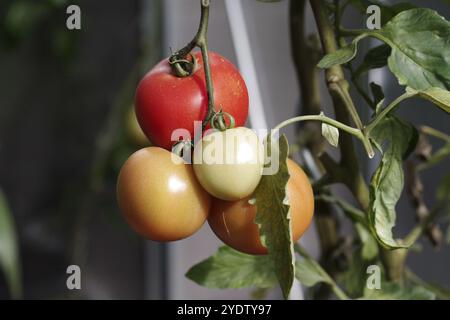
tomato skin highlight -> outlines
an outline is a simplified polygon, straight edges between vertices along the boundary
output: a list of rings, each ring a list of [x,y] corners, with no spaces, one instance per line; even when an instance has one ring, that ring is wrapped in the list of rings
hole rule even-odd
[[[197,70],[190,76],[181,79],[173,74],[167,58],[162,61],[146,74],[139,84],[135,95],[136,114],[140,125],[145,134],[154,145],[170,150],[174,143],[171,139],[172,132],[176,129],[183,128],[188,130],[193,141],[194,137],[194,121],[203,121],[207,113],[208,103],[205,76],[201,52],[195,52],[194,55],[198,62]],[[209,58],[214,89],[214,99],[216,110],[221,109],[233,116],[237,126],[242,126],[247,122],[249,100],[246,84],[238,71],[233,64],[217,53],[209,52]]]
[[[217,131],[206,135],[196,143],[193,156],[194,162],[194,171],[199,182],[210,194],[217,198],[224,200],[236,200],[244,198],[252,194],[256,188],[261,178],[264,162],[264,146],[259,142],[258,137],[254,131],[248,128],[242,127],[230,129],[223,131]]]
[[[267,254],[267,249],[260,242],[258,225],[254,221],[258,206],[249,204],[250,196],[244,199],[236,201],[226,201],[213,198],[210,214],[208,220],[209,225],[216,236],[229,246],[244,253],[256,255],[262,255]],[[287,192],[290,204],[292,236],[294,242],[298,241],[310,225],[313,216],[314,208],[314,197],[311,185],[306,175],[300,167],[293,161],[288,158],[287,163],[290,176],[287,186]]]
[[[130,156],[123,166],[119,174],[117,185],[117,198],[120,209],[125,218],[135,231],[145,238],[156,241],[173,241],[185,238],[195,233],[204,223],[208,217],[211,201],[211,197],[200,185],[196,179],[191,165],[181,163],[182,159],[166,150],[158,147],[149,147],[139,150]],[[172,162],[172,156],[179,160],[179,164]]]

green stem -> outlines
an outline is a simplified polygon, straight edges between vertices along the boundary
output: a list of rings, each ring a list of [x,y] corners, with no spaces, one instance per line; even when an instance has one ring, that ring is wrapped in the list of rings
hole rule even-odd
[[[206,37],[208,28],[209,16],[209,10],[210,0],[201,0],[201,14],[200,23],[196,34],[192,40],[184,47],[173,54],[172,57],[184,58],[196,47],[200,47],[201,43],[206,41]]]
[[[340,2],[340,0],[334,0],[334,4],[335,8],[334,15],[335,19],[334,20],[334,24],[335,36],[337,40],[338,38],[338,43],[341,48],[345,46],[346,46],[346,42],[344,38],[339,36],[338,30],[340,29],[342,14]]]
[[[201,16],[198,30],[192,41],[172,55],[170,59],[172,61],[176,59],[184,59],[195,47],[199,47],[201,51],[203,62],[207,92],[208,100],[208,107],[206,116],[202,123],[202,129],[204,130],[207,125],[210,121],[216,110],[214,103],[214,90],[208,53],[207,37],[209,17],[209,12],[210,0],[201,0]],[[180,66],[175,64],[174,68],[180,68]]]
[[[369,231],[369,225],[365,213],[361,210],[355,207],[351,204],[337,196],[333,195],[321,194],[317,198],[331,204],[334,204],[340,207],[344,213],[351,221],[358,222],[364,226]]]
[[[450,136],[445,133],[431,127],[427,126],[421,126],[420,129],[420,131],[424,134],[440,139],[446,142],[450,142]]]
[[[397,283],[401,286],[404,286],[405,282],[404,280],[405,264],[408,254],[408,249],[397,249],[395,250],[381,250],[381,259],[385,268],[386,272],[386,276],[388,280]]]
[[[318,115],[314,115],[298,116],[284,121],[278,124],[272,131],[272,136],[278,131],[282,128],[290,124],[303,121],[319,121],[325,123],[342,130],[358,138],[359,139],[363,139],[362,131],[358,129],[348,126],[338,121],[320,114]]]
[[[370,201],[368,188],[359,168],[358,162],[352,142],[351,136],[343,135],[342,140],[340,144],[341,158],[340,166],[347,171],[347,176],[342,180],[353,194],[360,204],[364,211],[368,211]],[[351,108],[342,97],[331,84],[335,83],[339,83],[348,96],[348,82],[345,81],[343,71],[341,65],[336,65],[326,69],[326,77],[328,88],[334,104],[336,119],[340,121],[348,124],[348,120],[349,108]],[[325,5],[324,0],[310,0],[319,33],[321,38],[324,55],[336,52],[336,42],[333,29],[328,19],[327,12]],[[389,279],[394,279],[401,274],[402,264],[405,260],[400,257],[383,259],[383,263]],[[382,256],[388,256],[389,250],[381,248]],[[358,31],[358,35],[363,32]],[[369,136],[366,132],[365,137]]]
[[[344,291],[333,281],[333,285],[331,287],[335,295],[341,300],[350,300],[350,297],[346,295]]]
[[[216,110],[215,111],[214,98],[214,91],[211,73],[208,54],[207,43],[206,38],[200,43],[200,47],[202,55],[205,73],[206,85],[207,89],[208,101],[208,107],[207,114],[205,118],[202,123],[202,130],[204,130]]]
[[[411,245],[417,241],[422,235],[426,230],[429,225],[433,222],[440,213],[442,209],[442,205],[437,205],[436,207],[432,209],[430,213],[419,223],[407,234],[403,241],[409,245]]]
[[[335,65],[325,70],[328,87],[331,96],[335,105],[337,119],[341,121],[347,120],[349,114],[358,129],[362,131],[363,125],[361,120],[350,96],[348,91],[349,87],[348,83],[345,79],[341,65]],[[323,50],[325,54],[334,53],[337,49],[334,31],[329,21],[325,5],[323,0],[311,0],[310,2],[316,21],[317,26],[321,39]],[[345,161],[349,160],[353,163],[356,158],[352,144],[351,139],[345,139],[342,145],[343,157],[349,157],[354,159],[345,159]],[[368,138],[363,134],[362,142],[370,159],[374,156],[374,150]],[[347,111],[345,114],[341,107]]]
[[[413,92],[405,92],[405,93],[398,97],[393,101],[385,108],[380,112],[376,116],[370,123],[366,126],[365,131],[367,135],[375,128],[380,121],[384,118],[400,103],[404,100],[405,100],[417,94]]]
[[[320,115],[299,116],[284,121],[277,125],[272,131],[271,138],[273,137],[276,132],[280,129],[288,125],[296,122],[307,121],[319,121],[323,123],[326,123],[356,137],[362,142],[366,149],[370,158],[372,158],[374,154],[371,150],[371,146],[370,141],[366,138],[361,130],[348,126],[340,122],[320,114]]]
[[[358,36],[368,31],[369,30],[361,29],[348,29],[341,27],[340,26],[339,32],[338,32],[340,36],[346,37],[349,36]]]

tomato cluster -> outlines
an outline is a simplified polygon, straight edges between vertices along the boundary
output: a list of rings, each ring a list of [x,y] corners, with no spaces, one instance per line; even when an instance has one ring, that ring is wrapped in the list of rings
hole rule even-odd
[[[172,138],[173,131],[181,128],[187,130],[194,138],[194,121],[204,121],[208,111],[208,102],[201,56],[197,53],[192,56],[200,61],[196,70],[187,77],[181,78],[174,75],[168,59],[161,61],[141,80],[136,92],[135,109],[140,127],[154,146],[138,150],[125,162],[118,177],[117,190],[118,204],[128,223],[143,237],[157,241],[173,241],[185,238],[195,233],[208,220],[210,227],[223,242],[236,249],[249,254],[265,254],[268,250],[260,243],[258,226],[254,223],[257,207],[249,201],[261,178],[263,170],[263,146],[254,131],[244,127],[248,112],[248,97],[246,85],[236,68],[223,57],[215,53],[209,53],[214,91],[214,103],[235,120],[236,127],[223,130],[209,130],[196,142],[192,154],[193,164],[189,164],[176,154],[169,151],[177,141]],[[290,176],[287,186],[287,194],[289,199],[293,240],[298,240],[311,222],[313,211],[313,193],[308,179],[300,167],[289,159],[287,163]]]

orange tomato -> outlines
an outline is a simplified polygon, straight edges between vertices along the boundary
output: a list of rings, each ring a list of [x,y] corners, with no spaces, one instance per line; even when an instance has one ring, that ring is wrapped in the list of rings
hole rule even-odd
[[[208,220],[209,225],[218,238],[231,247],[239,251],[250,254],[259,255],[266,254],[267,250],[260,241],[258,225],[254,223],[257,207],[248,203],[250,196],[244,199],[236,201],[226,201],[218,199],[213,199],[211,210]],[[292,236],[294,242],[298,240],[306,231],[312,220],[314,209],[314,198],[312,188],[308,178],[302,169],[293,161],[288,159],[287,164],[290,175],[287,185],[287,193],[290,205]]]
[[[201,186],[196,179],[191,165],[184,163],[181,158],[164,149],[157,147],[149,147],[140,150],[131,155],[122,168],[118,177],[117,190],[118,204],[124,216],[130,225],[142,236],[148,239],[158,241],[173,241],[185,238],[195,233],[204,223],[208,217],[211,201],[211,197]]]

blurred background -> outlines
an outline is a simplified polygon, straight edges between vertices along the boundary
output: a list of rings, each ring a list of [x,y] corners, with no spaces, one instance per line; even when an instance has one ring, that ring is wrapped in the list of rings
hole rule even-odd
[[[190,41],[197,28],[199,17],[199,0],[78,0],[1,0],[0,5],[0,188],[4,196],[0,197],[0,267],[6,272],[0,273],[0,298],[5,299],[12,297],[8,285],[13,285],[13,296],[34,299],[242,299],[251,297],[251,290],[216,290],[201,288],[183,276],[192,265],[212,255],[220,244],[207,225],[191,238],[169,244],[161,244],[142,240],[126,225],[118,210],[115,197],[115,183],[119,167],[131,153],[145,145],[131,112],[135,87],[140,78],[153,64]],[[256,108],[248,125],[272,127],[282,120],[299,113],[299,89],[291,54],[288,13],[289,0],[266,4],[251,0],[212,0],[209,34],[209,49],[219,52],[241,68],[237,54],[241,48],[235,44],[247,41],[258,79],[245,79],[260,88],[251,94],[250,108]],[[424,279],[450,286],[450,251],[448,245],[436,251],[424,240],[421,254],[412,254],[409,259],[412,269]],[[398,111],[415,124],[427,124],[450,135],[449,120],[435,108],[426,108],[422,100]],[[370,72],[367,80],[383,84],[388,101],[402,92],[395,79],[384,68]],[[414,211],[404,195],[398,207],[398,226],[394,231],[402,236],[414,224]],[[449,160],[427,172],[424,178],[426,198],[433,202],[436,184],[444,172],[450,171]],[[66,268],[73,264],[81,266],[82,290],[69,291],[66,286]],[[66,29],[67,7],[76,3],[81,9],[81,30]],[[365,19],[350,7],[343,22],[348,27],[365,28]],[[319,248],[313,225],[302,240],[306,248],[317,256]],[[450,8],[443,0],[426,1],[426,6],[437,10],[449,20]],[[368,178],[375,166],[362,155]],[[307,14],[308,31],[314,32],[313,14]],[[232,30],[243,16],[245,29]],[[325,99],[324,111],[331,115],[330,103]],[[268,298],[281,298],[276,290],[269,294]],[[372,44],[366,40],[361,49],[368,49]],[[367,119],[368,111],[361,107],[361,112]],[[418,6],[425,5],[424,1],[412,1]],[[293,136],[292,128],[287,135]]]

